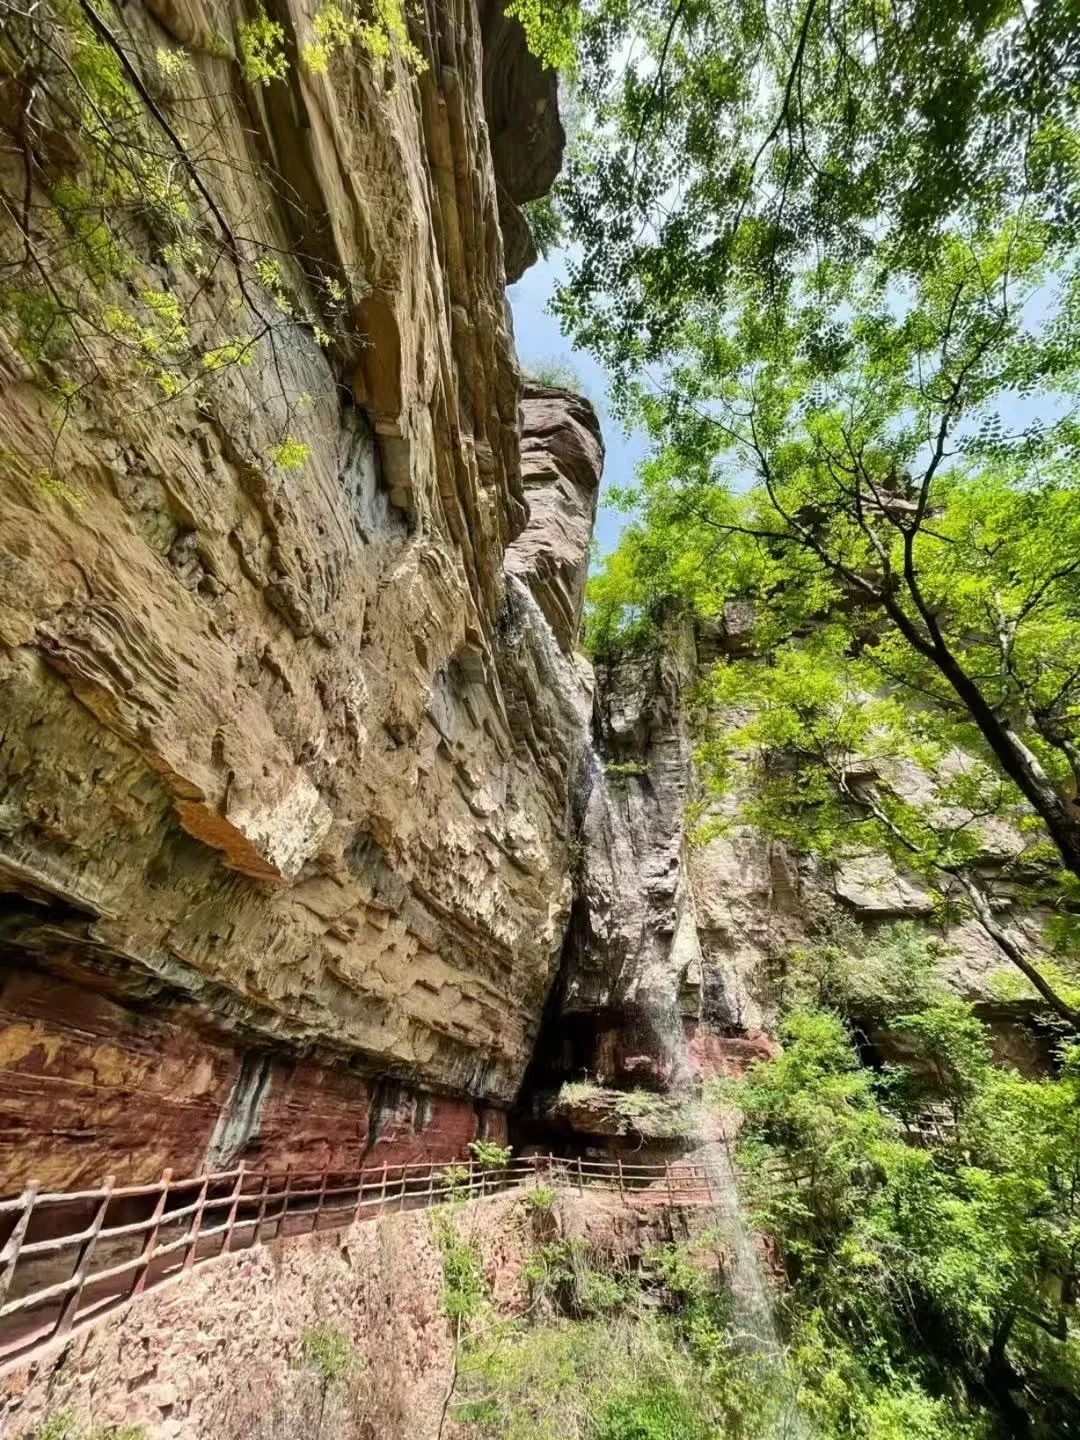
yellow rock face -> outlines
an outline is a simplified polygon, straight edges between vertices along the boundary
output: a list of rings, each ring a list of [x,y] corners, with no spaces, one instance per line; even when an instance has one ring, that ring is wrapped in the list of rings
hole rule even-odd
[[[284,79],[253,85],[237,59],[235,17],[222,0],[138,0],[110,15],[123,47],[146,69],[157,51],[185,54],[180,68],[145,74],[148,90],[181,137],[248,268],[279,255],[288,273],[288,300],[221,255],[195,273],[167,260],[153,227],[130,224],[137,273],[115,287],[179,295],[191,344],[205,356],[269,318],[270,330],[240,363],[204,363],[198,384],[166,400],[150,381],[105,367],[58,424],[55,385],[25,354],[13,324],[0,339],[4,474],[0,495],[0,868],[7,956],[142,1001],[177,1003],[240,1034],[474,1095],[507,1099],[519,1083],[569,913],[567,790],[583,733],[564,676],[506,616],[504,554],[527,520],[519,457],[519,379],[506,320],[499,202],[484,113],[481,26],[472,0],[428,6],[431,28],[413,34],[427,69],[339,53],[321,74],[295,60],[314,22],[299,0],[280,8],[289,67]],[[315,322],[332,276],[338,329],[329,339]],[[80,136],[68,136],[66,163],[78,167]]]

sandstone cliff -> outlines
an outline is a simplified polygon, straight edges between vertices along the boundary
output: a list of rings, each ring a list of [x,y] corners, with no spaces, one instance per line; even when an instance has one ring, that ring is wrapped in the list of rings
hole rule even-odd
[[[197,357],[198,383],[147,384],[96,356],[92,383],[59,405],[53,361],[30,360],[18,305],[5,311],[0,363],[5,441],[0,518],[0,941],[5,971],[0,1062],[4,1192],[32,1173],[49,1185],[221,1161],[251,1145],[353,1162],[381,1138],[457,1151],[479,1124],[473,1102],[504,1104],[516,1093],[559,953],[570,905],[568,785],[582,741],[582,682],[528,609],[540,605],[573,649],[602,452],[589,407],[556,393],[521,396],[503,290],[528,257],[517,204],[549,186],[563,150],[553,76],[540,70],[500,6],[438,0],[410,23],[415,60],[394,50],[386,64],[349,51],[319,65],[298,63],[314,19],[298,0],[272,7],[285,61],[270,82],[253,77],[251,15],[218,0],[144,0],[70,43],[133,66],[148,133],[176,133],[198,159],[198,195],[208,195],[224,259],[189,272],[142,213],[125,234],[134,267],[105,289],[119,315],[132,295],[175,297]],[[42,212],[88,161],[52,113],[40,119],[32,162],[8,151],[6,185],[29,185]],[[32,242],[10,228],[5,255]]]

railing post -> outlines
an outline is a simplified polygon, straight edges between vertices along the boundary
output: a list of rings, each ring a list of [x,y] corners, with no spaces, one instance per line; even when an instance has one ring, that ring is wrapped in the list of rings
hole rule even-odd
[[[75,1283],[64,1301],[53,1332],[53,1336],[64,1335],[70,1330],[75,1320],[81,1295],[98,1235],[103,1226],[115,1179],[112,1174],[105,1178],[102,1197],[94,1217],[89,1234],[81,1246],[72,1278]]]
[[[312,1227],[312,1233],[316,1232],[324,1203],[327,1186],[329,1167],[329,1156],[323,1166],[319,1192],[314,1209]]]
[[[387,1184],[388,1166],[385,1161],[382,1168],[381,1188],[380,1193],[380,1214],[385,1206],[387,1195]]]
[[[623,1166],[621,1156],[617,1156],[617,1174],[618,1186],[621,1200],[624,1205],[628,1203],[626,1197],[624,1186]]]
[[[18,1261],[18,1257],[29,1225],[39,1189],[39,1182],[32,1180],[25,1187],[21,1198],[23,1208],[12,1232],[0,1253],[0,1306],[4,1301],[12,1281]]]
[[[163,1171],[160,1183],[161,1192],[156,1202],[151,1218],[153,1222],[144,1244],[143,1252],[131,1291],[132,1298],[141,1294],[146,1287],[150,1267],[156,1247],[162,1218],[168,1198],[172,1170],[168,1168]]]
[[[284,1228],[285,1219],[288,1215],[291,1195],[292,1167],[290,1163],[286,1168],[284,1178],[284,1189],[280,1208],[277,1219],[277,1226],[275,1230],[274,1239],[279,1239]]]
[[[670,1160],[665,1159],[665,1172],[668,1196],[669,1207],[673,1207],[674,1203],[674,1198],[672,1177]]]
[[[260,1243],[262,1228],[264,1221],[270,1184],[271,1172],[268,1170],[263,1172],[263,1178],[259,1198],[259,1206],[255,1225],[253,1229],[251,1242],[252,1248]]]
[[[584,1182],[582,1162],[579,1155],[576,1162],[577,1166],[578,1184],[579,1194],[583,1196],[584,1192]]]
[[[191,1269],[194,1263],[196,1254],[209,1182],[209,1174],[204,1170],[201,1186],[189,1228],[182,1267],[185,1271]]]
[[[224,1255],[229,1253],[244,1180],[246,1167],[245,1162],[240,1160],[238,1170],[238,1174],[232,1197],[232,1201],[228,1215],[222,1248],[219,1254]]]

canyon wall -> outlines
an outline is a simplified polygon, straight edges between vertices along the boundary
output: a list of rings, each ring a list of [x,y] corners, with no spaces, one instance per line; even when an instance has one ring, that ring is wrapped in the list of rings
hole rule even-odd
[[[24,306],[5,309],[0,333],[0,408],[5,430],[0,540],[0,1194],[34,1177],[49,1186],[139,1178],[262,1153],[318,1165],[455,1154],[477,1133],[498,1133],[529,1056],[571,908],[569,786],[584,738],[587,681],[572,659],[603,448],[588,405],[555,391],[522,394],[504,291],[530,254],[519,205],[550,186],[563,152],[554,75],[539,68],[499,4],[437,0],[409,19],[409,51],[395,41],[385,60],[354,50],[302,64],[314,17],[298,0],[270,7],[285,58],[273,78],[259,77],[249,12],[224,0],[147,0],[105,13],[104,30],[68,37],[75,51],[133,64],[141,125],[198,157],[198,195],[208,196],[222,250],[214,264],[187,269],[141,210],[124,235],[134,255],[124,276],[106,282],[104,325],[126,336],[132,294],[180,306],[197,376],[188,384],[101,359],[76,397],[58,389],[53,359],[29,358]],[[25,176],[19,146],[2,163],[44,213],[86,160],[54,115],[41,114]],[[2,238],[7,256],[32,243],[12,229]]]
[[[901,872],[882,853],[859,854],[827,866],[757,831],[738,817],[749,784],[735,764],[732,789],[720,799],[706,795],[693,755],[702,720],[696,688],[709,666],[745,653],[749,617],[737,603],[710,625],[672,617],[649,639],[597,660],[593,750],[586,753],[577,786],[582,840],[574,908],[558,983],[530,1077],[533,1115],[567,1138],[575,1134],[608,1144],[621,1137],[637,1144],[675,1139],[679,1118],[645,1099],[637,1116],[625,1091],[685,1091],[698,1078],[741,1073],[752,1060],[772,1054],[779,1009],[792,995],[805,956],[840,934],[855,956],[852,1017],[873,1062],[906,1058],[881,1009],[880,986],[901,980],[858,965],[884,927],[907,920],[937,948],[937,975],[987,1020],[999,1057],[1037,1074],[1047,1066],[1053,1035],[1041,1025],[1042,1003],[1018,978],[1004,954],[973,919],[941,919],[923,880]],[[997,912],[1038,954],[1040,916],[1026,896]],[[1001,870],[1021,841],[1007,826],[997,825],[987,841],[987,876]],[[906,780],[926,794],[929,778],[913,772]],[[995,877],[995,894],[1008,895]]]

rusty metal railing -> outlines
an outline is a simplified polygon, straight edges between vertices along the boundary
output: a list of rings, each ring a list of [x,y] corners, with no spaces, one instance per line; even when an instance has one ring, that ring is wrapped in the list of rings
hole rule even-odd
[[[675,1206],[712,1203],[705,1167],[687,1161],[650,1165],[544,1155],[520,1158],[496,1169],[474,1162],[385,1165],[356,1172],[255,1170],[245,1166],[175,1181],[168,1169],[155,1183],[117,1187],[109,1176],[98,1189],[45,1194],[31,1181],[20,1196],[0,1201],[0,1235],[6,1235],[0,1250],[0,1371],[139,1297],[143,1292],[215,1258],[288,1235],[338,1228],[390,1211],[420,1208],[454,1199],[470,1200],[529,1185],[598,1190],[619,1195],[623,1200]]]

